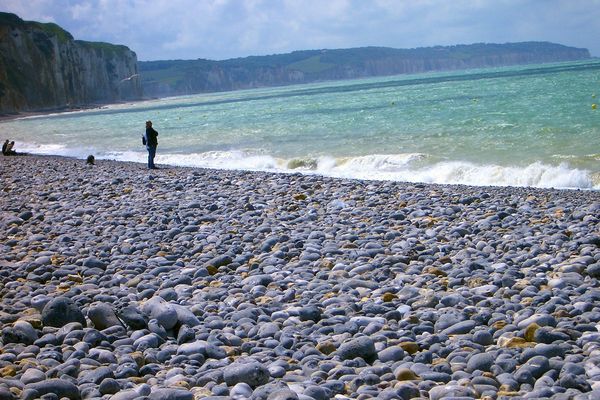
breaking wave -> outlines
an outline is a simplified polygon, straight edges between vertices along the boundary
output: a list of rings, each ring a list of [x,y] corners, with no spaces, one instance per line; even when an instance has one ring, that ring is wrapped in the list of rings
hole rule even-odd
[[[556,165],[547,164],[538,161],[525,166],[505,166],[493,164],[481,165],[466,161],[441,161],[425,154],[415,153],[387,155],[373,155],[337,158],[329,157],[299,157],[287,159],[245,151],[210,151],[212,152],[179,154],[158,153],[156,160],[159,164],[222,169],[315,174],[340,178],[416,182],[442,184],[461,184],[479,186],[513,186],[568,189],[587,189],[600,190],[600,173],[571,167],[566,161]],[[95,154],[97,159],[111,159],[121,161],[146,162],[146,152],[137,151],[117,152],[103,152],[88,148],[72,149],[57,145],[25,145],[18,150],[39,154],[48,154],[84,158],[89,154]]]

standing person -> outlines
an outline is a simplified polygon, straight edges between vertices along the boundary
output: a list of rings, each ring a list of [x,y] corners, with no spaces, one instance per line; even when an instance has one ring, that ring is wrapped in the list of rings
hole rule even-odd
[[[143,143],[145,144],[148,151],[148,168],[151,169],[158,169],[154,164],[154,160],[158,143],[157,139],[158,133],[157,131],[153,129],[151,121],[146,121],[146,131],[143,137]]]

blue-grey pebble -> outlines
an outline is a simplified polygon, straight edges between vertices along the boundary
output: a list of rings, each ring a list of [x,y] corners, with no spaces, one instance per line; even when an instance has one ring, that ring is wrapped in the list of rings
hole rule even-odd
[[[390,362],[394,362],[399,361],[405,358],[407,354],[400,346],[391,346],[378,352],[378,358],[380,361],[385,363]]]
[[[311,398],[315,400],[327,400],[331,398],[331,393],[328,389],[322,388],[324,387],[313,385],[311,385],[306,387],[302,394]]]
[[[84,267],[89,268],[97,268],[103,271],[107,269],[107,263],[106,263],[99,259],[95,257],[88,257],[88,258],[84,260],[83,265]]]
[[[168,330],[173,328],[178,323],[178,314],[173,305],[167,302],[161,296],[154,296],[142,305],[141,310],[147,315],[149,319],[156,319],[158,323]]]
[[[43,381],[29,384],[24,387],[23,398],[25,400],[32,400],[35,398],[51,393],[56,395],[60,398],[67,398],[71,400],[80,400],[81,398],[80,392],[77,386],[68,380],[62,379],[50,379]],[[27,397],[25,394],[27,392]]]
[[[465,320],[452,325],[441,332],[446,335],[453,335],[464,334],[469,333],[472,329],[476,327],[476,322],[472,320]]]
[[[253,390],[252,389],[247,383],[243,382],[240,382],[236,384],[230,389],[230,396],[235,399],[237,398],[246,399],[250,398],[252,395]]]
[[[272,392],[265,398],[268,400],[299,400],[299,399],[298,395],[294,392],[288,389],[280,389]]]
[[[523,366],[527,366],[529,370],[536,379],[540,377],[547,372],[550,368],[550,364],[548,358],[544,356],[534,356],[527,361]]]
[[[92,304],[88,309],[87,316],[93,324],[95,328],[99,330],[103,330],[113,326],[122,326],[121,322],[118,318],[113,308],[109,304],[103,303]]]
[[[562,374],[558,382],[561,387],[569,389],[575,389],[582,392],[588,392],[591,390],[591,386],[587,381],[585,376],[566,373],[567,374]]]
[[[160,388],[153,391],[147,396],[148,400],[193,400],[194,398],[193,393],[189,391],[180,389]]]
[[[136,330],[143,329],[147,327],[148,320],[146,316],[138,309],[134,306],[125,306],[125,307],[118,309],[117,312],[118,317],[128,326],[132,329]]]
[[[494,341],[493,336],[488,330],[478,330],[473,334],[473,338],[472,339],[474,343],[479,344],[485,346],[491,345]]]
[[[0,399],[3,400],[15,400],[18,398],[8,389],[10,388],[6,387],[0,386]]]
[[[494,363],[495,359],[494,355],[490,353],[477,353],[468,358],[466,368],[467,372],[473,372],[479,370],[485,372],[489,372],[491,368]]]
[[[27,345],[33,344],[38,338],[38,333],[29,322],[20,320],[19,320],[14,323],[12,327],[6,327],[2,329],[2,337],[4,343],[21,343]]]
[[[362,336],[361,337],[355,338],[343,343],[336,352],[342,360],[350,360],[359,357],[370,363],[374,362],[377,358],[377,352],[373,341],[370,337]]]
[[[86,327],[86,321],[84,316],[80,309],[69,297],[59,296],[49,301],[44,307],[41,313],[42,322],[44,326],[58,327],[62,327],[67,324],[73,322],[77,322]]]
[[[115,379],[111,378],[105,378],[100,384],[98,388],[99,392],[103,395],[114,394],[118,393],[121,389],[119,382]]]
[[[236,362],[223,368],[223,378],[228,386],[233,386],[238,383],[243,382],[254,388],[263,385],[268,382],[270,377],[268,369],[258,362],[250,362],[246,363]]]

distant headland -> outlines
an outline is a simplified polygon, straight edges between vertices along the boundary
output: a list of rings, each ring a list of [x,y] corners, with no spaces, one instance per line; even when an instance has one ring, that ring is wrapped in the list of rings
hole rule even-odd
[[[297,51],[286,54],[240,58],[218,61],[200,59],[192,60],[138,62],[145,96],[159,97],[204,92],[223,91],[324,81],[361,78],[438,71],[442,71],[579,60],[591,58],[588,50],[546,42],[521,42],[501,44],[477,44],[406,49],[398,49],[382,47],[367,47],[346,49]]]

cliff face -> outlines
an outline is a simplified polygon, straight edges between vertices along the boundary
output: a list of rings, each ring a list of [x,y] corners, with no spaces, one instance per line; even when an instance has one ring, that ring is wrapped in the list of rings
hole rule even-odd
[[[137,74],[137,58],[135,53],[126,47],[104,43],[78,41],[57,25],[23,21],[14,14],[0,13],[0,114],[13,113],[23,111],[41,111],[73,108],[98,103],[107,103],[141,98],[142,94],[141,86]]]
[[[286,54],[219,61],[200,60],[139,62],[144,94],[156,97],[203,92],[221,91],[331,80],[349,79],[434,71],[442,71],[578,60],[591,58],[588,50],[544,42],[525,42],[501,44],[479,44],[410,49],[379,48],[375,47],[348,49],[301,51]]]

